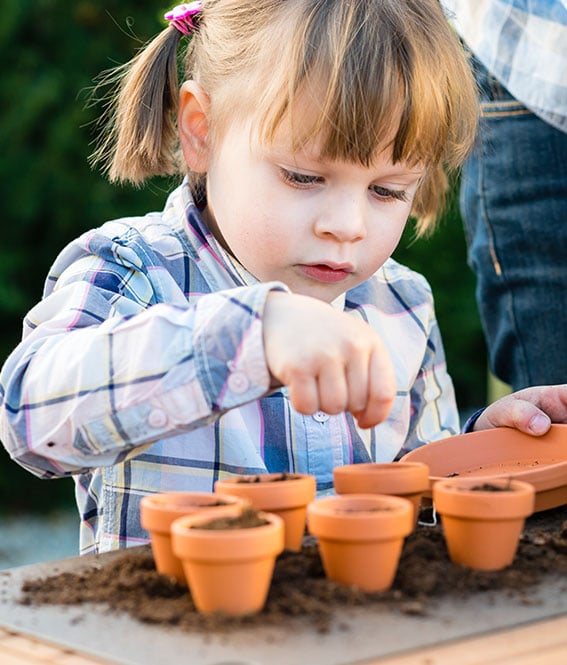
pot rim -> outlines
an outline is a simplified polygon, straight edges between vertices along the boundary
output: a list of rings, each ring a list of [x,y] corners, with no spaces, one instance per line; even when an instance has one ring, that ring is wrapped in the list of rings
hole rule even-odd
[[[518,517],[527,517],[533,513],[535,505],[535,487],[529,483],[511,478],[507,479],[488,477],[458,477],[441,480],[435,483],[433,490],[433,503],[438,513],[450,516],[459,516],[471,518],[481,518],[494,520]],[[470,488],[484,483],[502,487],[509,486],[511,491],[474,490]]]
[[[172,522],[171,527],[172,547],[176,556],[182,560],[187,558],[205,561],[248,560],[264,556],[281,553],[284,548],[284,523],[282,518],[275,514],[259,511],[259,516],[267,520],[268,524],[239,529],[204,529],[192,528],[216,518],[211,514],[206,515],[202,514],[181,517]]]
[[[352,464],[336,467],[333,471],[334,486],[337,493],[369,493],[374,492],[384,494],[412,494],[426,491],[429,487],[429,467],[423,462],[404,462],[374,463],[369,463]],[[356,485],[363,486],[355,490]]]
[[[413,505],[409,499],[390,495],[360,493],[325,497],[310,503],[307,509],[307,523],[310,534],[320,538],[339,540],[376,541],[408,536],[415,526]]]
[[[142,527],[147,530],[168,533],[172,522],[179,517],[203,511],[207,512],[227,509],[241,508],[249,503],[245,499],[232,495],[209,492],[181,491],[152,493],[143,497],[140,502],[140,518]],[[214,505],[219,501],[224,501],[222,505]]]
[[[280,481],[271,480],[283,474],[279,473],[255,474],[243,475],[220,479],[215,482],[214,489],[215,493],[242,497],[259,509],[269,511],[304,506],[315,498],[316,490],[316,477],[310,474],[290,473],[291,477]],[[260,478],[259,482],[246,483],[238,480],[242,478],[256,478]]]

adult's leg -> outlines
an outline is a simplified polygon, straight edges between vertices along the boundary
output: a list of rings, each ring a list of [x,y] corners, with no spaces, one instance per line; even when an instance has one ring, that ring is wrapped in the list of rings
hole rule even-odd
[[[482,92],[483,115],[476,149],[463,170],[461,192],[461,208],[469,251],[468,260],[477,277],[477,301],[487,343],[491,367],[494,374],[517,389],[530,385],[567,382],[567,134],[555,129],[527,110],[493,79],[479,63],[475,63]]]

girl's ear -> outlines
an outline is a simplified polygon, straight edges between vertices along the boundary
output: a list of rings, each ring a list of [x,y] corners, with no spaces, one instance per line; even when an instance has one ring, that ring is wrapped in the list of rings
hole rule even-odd
[[[208,167],[209,155],[207,142],[208,130],[208,113],[210,102],[208,95],[200,85],[194,81],[190,80],[183,83],[180,90],[178,125],[183,156],[186,163],[190,170],[196,173],[205,173]]]

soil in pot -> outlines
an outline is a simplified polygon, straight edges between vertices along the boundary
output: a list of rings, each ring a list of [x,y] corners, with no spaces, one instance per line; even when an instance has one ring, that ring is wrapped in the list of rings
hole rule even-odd
[[[283,519],[285,528],[285,548],[292,551],[299,551],[305,531],[307,505],[314,500],[316,491],[316,480],[314,476],[308,474],[288,473],[269,473],[265,474],[233,476],[216,481],[214,489],[216,493],[234,496],[247,500],[257,509],[277,514]]]
[[[299,478],[301,476],[285,472],[282,473],[259,475],[241,476],[236,478],[235,482],[239,484],[253,484],[263,482],[280,482]]]
[[[480,484],[471,486],[468,491],[493,492],[501,492],[514,491],[509,485],[499,486],[489,482],[487,482]]]
[[[251,508],[246,508],[240,515],[234,516],[225,516],[211,519],[206,522],[199,524],[198,528],[204,530],[218,530],[243,529],[252,528],[268,524],[268,520],[261,516],[258,510]]]

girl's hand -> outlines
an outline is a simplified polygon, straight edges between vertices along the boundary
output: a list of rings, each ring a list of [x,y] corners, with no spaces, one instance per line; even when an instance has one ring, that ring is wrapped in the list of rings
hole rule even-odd
[[[384,420],[389,413],[396,391],[394,372],[389,356],[378,334],[366,323],[344,313],[335,310],[328,304],[308,296],[278,292],[269,294],[264,313],[264,344],[267,363],[275,384],[288,386],[290,400],[297,411],[304,414],[312,414],[319,410],[333,415],[350,410],[361,427],[371,427]]]
[[[531,435],[540,436],[548,431],[552,423],[567,423],[567,384],[532,387],[524,389],[502,398],[486,408],[474,425],[474,431],[502,426],[512,427]]]

